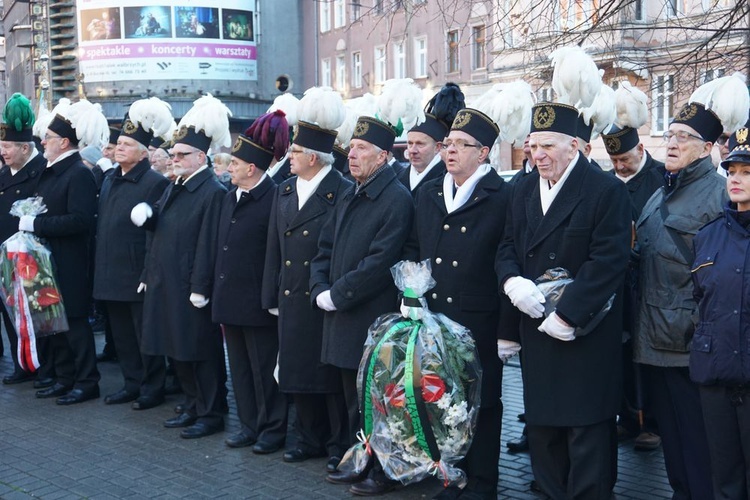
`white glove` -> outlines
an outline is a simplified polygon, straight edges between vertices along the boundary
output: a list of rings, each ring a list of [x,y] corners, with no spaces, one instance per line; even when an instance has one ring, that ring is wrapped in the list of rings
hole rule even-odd
[[[146,202],[142,202],[133,207],[130,216],[131,220],[135,226],[140,227],[145,223],[147,219],[153,216],[153,211],[151,207]]]
[[[19,225],[18,227],[19,231],[24,231],[34,233],[34,224],[35,216],[24,215],[19,218]]]
[[[521,348],[520,344],[516,342],[502,339],[498,339],[497,342],[498,357],[504,364],[512,357],[516,355],[520,352]]]
[[[97,161],[96,165],[98,166],[105,172],[115,167],[112,162],[109,158],[108,158],[103,157]]]
[[[318,295],[316,298],[316,303],[320,309],[324,310],[329,312],[336,311],[336,308],[332,300],[331,295],[331,290],[326,290]]]
[[[535,284],[531,280],[518,276],[507,279],[504,285],[504,291],[515,307],[532,318],[542,318],[544,311],[544,306],[542,305],[545,301],[545,297]]]
[[[556,339],[563,341],[571,341],[575,339],[575,328],[564,323],[554,311],[542,323],[538,328],[539,331],[543,332]]]
[[[199,309],[205,307],[209,303],[209,299],[204,296],[200,294],[195,293],[191,293],[191,294],[189,299],[193,306]]]
[[[270,308],[269,310],[268,308],[268,313],[274,316],[279,316],[279,308]]]
[[[147,286],[146,283],[141,282],[138,287],[137,289],[137,293],[139,294],[146,291],[147,290]]]

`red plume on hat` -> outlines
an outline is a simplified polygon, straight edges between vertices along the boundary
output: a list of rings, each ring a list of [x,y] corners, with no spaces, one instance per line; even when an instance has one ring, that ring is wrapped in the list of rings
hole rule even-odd
[[[279,109],[265,114],[256,119],[246,131],[244,135],[263,148],[273,151],[274,156],[278,161],[285,155],[289,146],[289,126],[286,119],[286,114]]]

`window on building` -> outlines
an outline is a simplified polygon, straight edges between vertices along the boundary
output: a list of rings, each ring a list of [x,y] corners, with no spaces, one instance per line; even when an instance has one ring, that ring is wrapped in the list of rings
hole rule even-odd
[[[374,65],[375,83],[383,83],[386,79],[386,51],[385,46],[377,46],[374,50]]]
[[[550,87],[545,87],[537,90],[537,96],[538,102],[554,102],[554,90]]]
[[[501,19],[499,24],[501,32],[500,35],[502,38],[505,47],[514,47],[514,37],[512,20],[513,8],[516,3],[516,0],[503,0],[502,2]]]
[[[472,29],[472,69],[474,70],[486,68],[486,40],[485,36],[486,30],[485,26],[474,26]]]
[[[701,72],[701,76],[700,81],[701,85],[709,82],[718,78],[725,76],[725,68],[720,68],[718,69],[709,69]]]
[[[419,37],[414,39],[414,58],[415,74],[414,76],[418,78],[427,77],[427,68],[428,64],[427,53],[427,37]]]
[[[332,86],[331,75],[331,60],[328,58],[321,60],[321,76],[320,80],[321,82],[321,86],[330,87]]]
[[[355,0],[351,1],[351,8],[352,22],[359,20],[361,17],[361,12],[362,6],[361,1]]]
[[[403,0],[392,0],[392,8],[393,10],[397,10],[403,7]]]
[[[666,12],[668,17],[674,17],[680,15],[684,13],[684,0],[665,0],[666,2],[665,9],[666,7]]]
[[[383,0],[374,0],[374,9],[373,9],[375,14],[382,14],[384,9],[383,4]]]
[[[394,62],[393,60],[394,68],[394,78],[406,78],[406,60],[405,45],[404,41],[394,43],[393,48]]]
[[[362,88],[362,66],[361,51],[352,52],[352,88]]]
[[[346,87],[346,77],[345,56],[341,55],[336,57],[336,88],[340,91],[344,91]]]
[[[334,0],[334,28],[340,28],[346,26],[345,7],[345,0]]]
[[[644,16],[644,9],[643,0],[635,0],[634,3],[634,20],[638,21],[642,21],[645,19]]]
[[[673,113],[673,75],[654,75],[652,82],[652,121],[651,132],[658,134],[662,133],[668,129],[670,119]]]
[[[564,20],[563,19],[564,27],[570,29],[574,29],[588,27],[596,20],[596,9],[598,4],[598,0],[561,0],[561,4]]]
[[[320,11],[319,10],[320,20],[320,32],[324,33],[331,30],[331,18],[330,5],[329,0],[321,0],[319,5]]]
[[[452,30],[447,32],[447,73],[454,73],[459,72],[459,34],[458,30]]]

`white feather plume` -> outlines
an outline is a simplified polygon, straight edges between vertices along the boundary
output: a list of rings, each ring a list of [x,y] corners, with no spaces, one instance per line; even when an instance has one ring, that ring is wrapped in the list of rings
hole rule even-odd
[[[42,108],[40,104],[40,111],[36,118],[32,131],[33,135],[41,139],[43,138],[49,126],[56,114],[60,114],[64,117],[71,104],[70,98],[61,98],[51,112],[47,109],[46,105]],[[41,113],[44,108],[45,113]]]
[[[378,98],[368,92],[363,95],[363,96],[349,100],[348,105],[357,115],[357,119],[361,116],[366,116],[375,117],[378,112]]]
[[[592,105],[590,107],[579,109],[585,124],[589,125],[593,122],[591,141],[595,140],[599,136],[601,132],[609,128],[616,121],[615,91],[607,85],[602,85],[600,90]]]
[[[391,79],[386,81],[383,86],[382,92],[378,100],[378,117],[384,121],[395,127],[400,120],[404,130],[408,130],[412,127],[421,123],[425,120],[423,97],[422,89],[409,78],[403,79]]]
[[[342,124],[346,114],[344,108],[344,104],[340,94],[329,87],[313,87],[305,91],[299,102],[298,115],[298,120],[316,124],[322,128],[330,130],[334,130]]]
[[[146,99],[141,99],[136,101],[130,106],[128,114],[129,118],[132,122],[140,124],[145,130],[150,131],[156,136],[162,136],[166,134],[174,123],[170,105],[157,97],[153,97]]]
[[[81,149],[90,145],[99,148],[101,148],[108,144],[110,135],[108,122],[102,111],[101,106],[97,103],[93,103],[87,100],[83,99],[71,105],[64,116],[70,121],[75,131]]]
[[[469,107],[481,111],[489,116],[493,116],[494,112],[493,108],[497,99],[502,92],[506,84],[502,83],[492,85],[492,87],[478,97],[475,101],[471,103]]]
[[[175,120],[172,120],[172,121],[169,127],[165,133],[159,136],[161,138],[165,141],[171,141],[173,138],[174,134],[177,130],[178,128],[177,124]]]
[[[566,46],[556,50],[549,56],[553,65],[552,87],[557,95],[559,103],[572,105],[580,108],[591,106],[602,85],[601,75],[593,59],[580,46]]]
[[[720,119],[725,133],[730,134],[743,127],[748,119],[748,110],[750,106],[750,98],[743,74],[737,72],[732,75],[710,81],[696,89],[690,98],[689,103],[701,103],[708,109],[712,110]]]
[[[519,147],[523,144],[530,131],[532,110],[534,103],[534,98],[531,86],[526,81],[519,80],[506,84],[496,84],[478,99],[475,108],[489,116],[498,126],[500,130],[500,140]]]
[[[335,129],[338,133],[336,142],[344,148],[348,148],[355,128],[360,115],[350,106],[345,106],[344,111],[345,116],[341,125]]]
[[[222,147],[230,147],[232,143],[229,127],[229,118],[232,114],[228,107],[209,93],[193,102],[193,106],[183,117],[179,123],[179,127],[187,126],[185,127],[193,126],[196,131],[202,131],[207,136],[211,138],[211,143],[210,150],[217,151]]]
[[[289,126],[293,127],[298,123],[299,117],[298,113],[300,100],[293,95],[288,93],[279,95],[275,98],[272,105],[268,108],[267,112],[272,112],[280,109],[286,114],[285,118]]]
[[[623,81],[615,93],[615,103],[617,116],[616,121],[617,125],[621,128],[628,127],[637,129],[644,125],[648,119],[648,113],[647,96],[639,89],[633,86],[627,81]]]

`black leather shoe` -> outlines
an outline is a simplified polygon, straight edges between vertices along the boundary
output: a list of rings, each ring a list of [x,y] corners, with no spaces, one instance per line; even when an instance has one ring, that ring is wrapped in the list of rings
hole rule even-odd
[[[104,401],[105,404],[110,405],[122,404],[130,402],[134,400],[138,397],[138,393],[133,393],[124,389],[112,394],[105,396]]]
[[[48,378],[43,378],[35,380],[33,383],[33,387],[36,389],[43,389],[49,387],[50,387],[55,384],[55,379],[50,377],[46,377]]]
[[[58,383],[54,383],[53,385],[45,389],[36,392],[36,398],[46,398],[59,397],[65,395],[72,389],[64,385]]]
[[[536,480],[532,480],[529,485],[529,489],[534,492],[539,493],[543,493],[543,491],[539,485]]]
[[[528,451],[529,449],[528,439],[526,435],[522,435],[521,438],[516,441],[508,441],[506,444],[509,454],[515,454]]]
[[[152,395],[150,396],[140,396],[132,403],[131,408],[134,410],[145,410],[153,408],[158,406],[164,403],[164,396],[158,396]]]
[[[450,486],[445,488],[432,498],[432,500],[455,500],[459,498],[463,492],[462,489],[455,486]]]
[[[166,385],[164,391],[166,396],[167,395],[175,395],[180,394],[183,392],[181,387],[178,381],[175,380],[175,381],[170,384]]]
[[[22,371],[16,371],[12,374],[3,378],[1,382],[5,385],[12,385],[21,383],[29,381],[33,379],[33,375],[27,372],[20,370]]]
[[[188,427],[192,425],[197,421],[197,417],[186,413],[182,413],[176,417],[166,420],[163,425],[167,428],[175,428]]]
[[[178,414],[184,413],[186,408],[184,404],[177,404],[174,408],[174,412]]]
[[[224,422],[222,421],[216,425],[210,425],[200,422],[198,422],[184,429],[180,433],[180,437],[186,439],[191,439],[205,437],[224,430]]]
[[[273,453],[277,451],[281,448],[281,445],[276,444],[272,444],[261,442],[256,442],[252,449],[253,453],[258,454],[269,454]]]
[[[370,470],[366,469],[362,473],[337,471],[338,472],[331,473],[326,476],[326,481],[333,484],[352,484],[361,482],[365,479],[369,471]]]
[[[56,405],[71,405],[80,403],[100,397],[100,391],[98,386],[95,386],[89,390],[77,389],[73,389],[67,394],[58,398],[56,401]]]
[[[229,437],[225,440],[226,445],[231,448],[240,448],[254,445],[258,441],[252,436],[245,431],[241,431],[241,432]]]
[[[352,485],[349,490],[352,494],[360,496],[378,496],[389,492],[395,489],[397,483],[393,481],[384,482],[369,478]]]
[[[283,458],[283,462],[293,463],[302,462],[312,458],[319,458],[325,456],[324,454],[320,453],[314,454],[306,452],[298,448],[284,451]]]
[[[341,458],[336,456],[331,456],[328,460],[326,464],[326,471],[329,473],[333,473],[337,472],[339,463],[341,462]]]
[[[96,358],[97,362],[117,362],[118,360],[117,356],[111,352],[106,351],[105,349],[102,353],[97,354]]]

